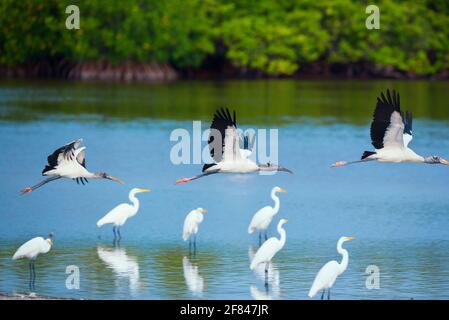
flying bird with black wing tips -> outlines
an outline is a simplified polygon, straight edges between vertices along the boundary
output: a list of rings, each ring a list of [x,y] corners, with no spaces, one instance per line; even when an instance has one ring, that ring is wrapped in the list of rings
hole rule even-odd
[[[345,161],[340,161],[330,165],[333,167],[345,166],[350,164],[374,161],[396,163],[408,162],[449,165],[449,161],[438,156],[432,156],[424,157],[417,154],[411,149],[408,146],[412,139],[412,116],[411,112],[402,113],[400,109],[400,100],[399,93],[393,90],[391,94],[388,88],[385,95],[382,91],[378,98],[371,126],[371,138],[375,151],[364,151],[361,160],[347,162]]]
[[[232,116],[228,108],[215,111],[211,126],[211,130],[208,141],[210,153],[215,162],[213,163],[204,164],[201,174],[188,178],[177,179],[176,184],[186,183],[199,178],[213,174],[220,173],[250,173],[262,171],[280,171],[292,173],[289,169],[273,164],[258,164],[254,161],[250,159],[251,152],[254,142],[254,137],[247,136],[241,136],[237,130],[236,115],[234,110]]]
[[[48,162],[42,172],[42,176],[50,176],[48,178],[31,187],[27,187],[21,190],[22,195],[23,194],[29,193],[49,182],[62,178],[69,178],[74,180],[78,183],[86,184],[89,181],[86,179],[108,179],[123,184],[122,180],[103,172],[91,173],[86,168],[85,151],[86,147],[80,147],[83,139],[79,139],[57,149],[47,158]]]

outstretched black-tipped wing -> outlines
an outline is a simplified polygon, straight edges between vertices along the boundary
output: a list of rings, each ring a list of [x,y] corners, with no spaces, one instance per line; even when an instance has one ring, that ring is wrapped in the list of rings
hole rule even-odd
[[[401,114],[404,121],[404,133],[412,135],[412,121],[413,121],[412,117],[412,113],[408,111],[406,111],[404,117],[404,113]]]
[[[399,94],[393,90],[391,95],[388,88],[385,96],[383,91],[378,98],[371,126],[371,138],[374,148],[379,149],[386,147],[403,147],[403,140],[404,124],[401,115]]]
[[[72,160],[75,154],[75,150],[79,147],[82,142],[82,139],[79,139],[63,146],[54,151],[51,155],[49,155],[47,159],[48,163],[42,172],[43,175],[47,172],[56,168],[64,159],[68,160]]]
[[[404,113],[401,114],[404,122],[404,128],[403,137],[404,145],[406,148],[413,138],[412,121],[413,121],[412,114],[411,112],[406,111],[404,116]]]
[[[212,130],[209,136],[208,143],[211,157],[218,163],[222,160],[225,147],[225,138],[227,129],[237,129],[236,120],[236,115],[234,110],[232,116],[229,110],[221,108],[215,112],[210,129]],[[221,136],[217,136],[218,133]]]

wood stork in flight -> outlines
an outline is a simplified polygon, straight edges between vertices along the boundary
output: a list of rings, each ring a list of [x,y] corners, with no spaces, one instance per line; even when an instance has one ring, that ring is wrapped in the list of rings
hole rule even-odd
[[[70,178],[75,180],[79,185],[80,181],[83,185],[89,181],[86,179],[108,179],[123,184],[123,181],[104,172],[92,173],[86,169],[85,152],[86,147],[80,147],[83,139],[79,139],[57,149],[47,158],[48,162],[42,172],[42,176],[50,176],[50,177],[31,187],[27,187],[21,190],[21,194],[29,193],[49,182],[62,178]]]
[[[217,173],[250,173],[262,171],[282,171],[292,173],[289,169],[282,167],[278,165],[269,163],[265,164],[258,164],[250,159],[251,152],[250,147],[251,141],[249,136],[242,137],[237,130],[236,117],[235,110],[232,116],[229,110],[221,108],[215,112],[211,126],[211,130],[208,141],[209,148],[211,157],[214,159],[215,163],[204,164],[201,174],[188,178],[177,179],[176,184],[182,184],[209,175]],[[240,149],[240,145],[243,140],[244,147]]]
[[[391,162],[395,163],[406,162],[411,162],[433,164],[440,164],[449,165],[449,161],[438,156],[432,156],[424,157],[417,154],[407,146],[412,139],[412,114],[408,112],[402,113],[400,109],[400,98],[398,93],[393,90],[392,95],[387,88],[386,97],[382,91],[377,100],[377,104],[375,109],[371,126],[371,138],[375,151],[365,151],[362,156],[361,160],[348,162],[340,161],[332,164],[332,168],[352,164],[376,160],[380,162]]]

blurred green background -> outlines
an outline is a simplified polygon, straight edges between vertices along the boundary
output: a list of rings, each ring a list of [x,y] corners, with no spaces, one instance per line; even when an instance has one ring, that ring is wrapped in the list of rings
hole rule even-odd
[[[229,73],[258,76],[290,76],[303,72],[320,75],[342,73],[346,76],[363,74],[400,77],[439,76],[447,78],[449,63],[449,2],[445,0],[394,1],[390,0],[368,1],[344,0],[247,0],[136,0],[120,1],[98,0],[81,1],[71,0],[1,0],[0,5],[0,65],[11,67],[44,63],[60,77],[58,68],[66,63],[69,69],[78,63],[90,61],[101,61],[115,65],[127,62],[167,64],[183,75],[200,74],[199,70],[217,74]],[[65,9],[70,3],[80,7],[81,30],[66,30],[65,23],[67,16]],[[366,15],[365,10],[369,4],[376,4],[380,9],[380,30],[368,30],[365,25]]]

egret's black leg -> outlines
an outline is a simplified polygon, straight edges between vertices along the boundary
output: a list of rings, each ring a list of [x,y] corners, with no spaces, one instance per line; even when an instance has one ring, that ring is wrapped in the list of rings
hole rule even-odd
[[[193,247],[194,245],[194,252],[193,252],[195,256],[197,248],[196,245],[196,233],[194,236]]]
[[[193,253],[192,252],[192,241],[190,236],[189,238],[189,254]]]
[[[29,288],[31,292],[32,290],[32,262],[29,262]]]
[[[116,230],[116,226],[113,226],[113,227],[114,241],[117,237]]]
[[[35,280],[36,278],[35,265],[33,261],[32,266],[33,274],[32,285],[34,291],[35,288]]]
[[[263,232],[259,231],[259,248],[261,246],[262,242],[262,233]]]
[[[118,240],[121,240],[122,236],[121,238],[120,227],[117,227]]]
[[[328,296],[327,297],[329,301],[330,299],[330,287],[328,290]]]
[[[321,297],[321,300],[324,300],[325,289],[323,289]]]
[[[268,237],[267,236],[267,230],[265,230],[265,241],[266,241]]]
[[[268,287],[268,263],[266,263],[265,266],[265,286]]]

